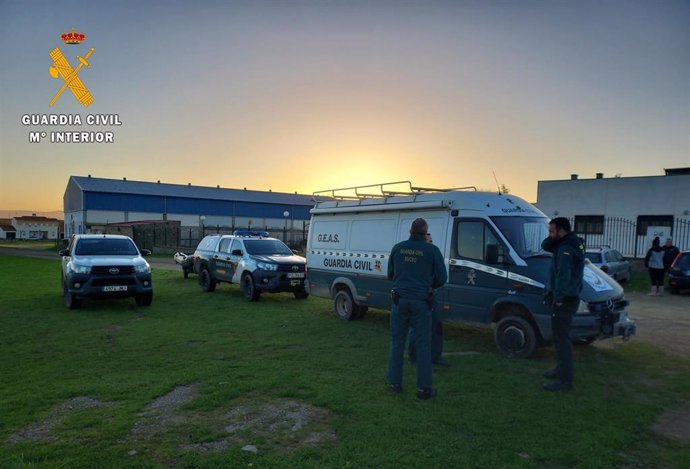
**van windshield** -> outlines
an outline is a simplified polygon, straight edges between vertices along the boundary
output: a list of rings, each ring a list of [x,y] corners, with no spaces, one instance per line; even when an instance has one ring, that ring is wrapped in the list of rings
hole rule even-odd
[[[551,255],[541,249],[541,243],[548,235],[548,225],[549,219],[546,217],[521,217],[512,216],[508,217],[491,217],[491,219],[520,257],[525,258],[546,255]]]

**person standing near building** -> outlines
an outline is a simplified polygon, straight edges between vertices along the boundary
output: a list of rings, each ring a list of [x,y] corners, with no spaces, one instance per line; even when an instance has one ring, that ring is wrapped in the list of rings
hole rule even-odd
[[[664,251],[660,246],[660,238],[656,236],[652,242],[652,247],[647,252],[645,259],[645,267],[648,268],[651,282],[651,288],[649,296],[659,296],[663,295],[664,277]]]
[[[665,273],[668,274],[670,270],[672,264],[680,252],[679,248],[673,245],[672,237],[671,239],[670,237],[666,239],[665,244],[662,248],[664,252],[663,258],[663,262]]]
[[[434,397],[437,391],[432,387],[432,373],[430,344],[431,332],[431,318],[434,301],[433,290],[443,285],[448,278],[442,254],[438,248],[424,239],[428,229],[428,223],[422,218],[417,218],[412,222],[409,239],[394,245],[388,260],[388,278],[393,281],[391,293],[392,305],[390,320],[391,342],[389,357],[388,377],[391,390],[397,393],[402,392],[402,381],[405,343],[410,327],[414,328],[415,334],[417,381],[417,398],[424,400]]]
[[[446,367],[450,366],[449,362],[443,357],[443,340],[442,317],[442,311],[438,303],[434,303],[432,311],[431,338],[431,354],[432,364]],[[408,343],[408,355],[411,363],[416,365],[415,328],[410,328]],[[426,233],[425,238],[426,242],[433,244],[433,239],[431,233]]]
[[[542,243],[542,249],[553,254],[545,291],[545,303],[550,307],[552,314],[552,331],[553,341],[557,356],[557,367],[544,373],[545,378],[556,380],[542,385],[546,391],[567,391],[572,389],[574,379],[573,348],[570,333],[573,316],[577,310],[580,301],[579,297],[582,287],[584,264],[585,257],[584,253],[585,249],[582,240],[572,231],[568,219],[561,217],[550,220],[548,228],[550,234]]]

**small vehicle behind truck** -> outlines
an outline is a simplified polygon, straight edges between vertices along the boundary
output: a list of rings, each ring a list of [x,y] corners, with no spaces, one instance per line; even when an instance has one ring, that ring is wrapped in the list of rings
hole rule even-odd
[[[67,247],[59,252],[62,258],[61,281],[65,305],[69,309],[77,309],[81,307],[83,298],[96,297],[134,297],[137,305],[146,307],[152,303],[153,291],[150,266],[143,257],[151,253],[147,250],[139,250],[130,237],[119,235],[99,235],[81,234],[72,236]]]
[[[442,308],[443,320],[494,326],[494,339],[497,347],[506,357],[530,357],[541,344],[552,341],[551,312],[543,303],[543,294],[552,255],[541,249],[541,244],[548,234],[548,218],[534,206],[516,196],[476,191],[472,188],[434,189],[413,187],[409,181],[326,191],[315,193],[307,247],[308,274],[308,292],[315,296],[333,299],[335,316],[345,320],[360,319],[369,307],[390,308],[391,283],[387,278],[388,259],[393,245],[409,237],[410,224],[419,216],[427,220],[432,238],[443,254],[448,272],[448,282],[436,291],[437,307]],[[620,285],[590,262],[585,260],[583,289],[579,308],[572,322],[572,338],[589,342],[599,338],[619,336],[627,339],[635,333],[635,323],[627,317],[627,301]]]
[[[306,264],[305,258],[295,255],[289,247],[279,240],[268,236],[268,232],[260,231],[236,230],[234,235],[210,235],[202,239],[193,255],[193,271],[199,275],[199,283],[203,292],[213,292],[217,284],[223,282],[239,284],[247,301],[258,301],[262,292],[292,292],[297,299],[305,299],[308,295],[305,290]]]

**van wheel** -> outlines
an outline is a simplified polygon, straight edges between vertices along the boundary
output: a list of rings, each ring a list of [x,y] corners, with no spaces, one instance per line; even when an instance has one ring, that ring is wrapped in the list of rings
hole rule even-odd
[[[213,292],[216,287],[216,281],[211,277],[210,273],[206,267],[203,267],[199,275],[199,283],[203,292]]]
[[[506,358],[528,358],[534,353],[537,347],[537,337],[533,326],[526,320],[517,316],[507,316],[498,321],[494,333],[494,339],[497,347]]]
[[[63,281],[63,297],[65,305],[69,310],[77,309],[81,308],[82,300],[75,295],[70,293],[69,292],[66,284]]]
[[[361,308],[355,304],[349,289],[341,289],[336,294],[334,298],[334,313],[339,319],[351,321],[359,318],[360,316]]]
[[[256,287],[254,280],[251,274],[245,273],[242,277],[241,284],[244,295],[247,300],[252,302],[258,300],[260,296],[260,291]]]

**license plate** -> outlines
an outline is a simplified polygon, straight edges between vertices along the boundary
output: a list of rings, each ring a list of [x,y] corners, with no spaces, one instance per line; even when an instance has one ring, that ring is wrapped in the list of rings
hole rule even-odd
[[[287,278],[304,278],[304,272],[293,272],[291,273],[287,273]]]
[[[103,292],[110,292],[127,291],[128,287],[126,286],[104,286],[102,289]]]
[[[301,280],[291,280],[290,283],[291,286],[299,286],[301,282],[299,281]]]

